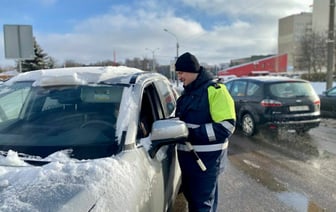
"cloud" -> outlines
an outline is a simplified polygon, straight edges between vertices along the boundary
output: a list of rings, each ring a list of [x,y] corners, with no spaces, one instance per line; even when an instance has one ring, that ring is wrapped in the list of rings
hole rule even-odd
[[[61,63],[68,59],[86,63],[94,62],[113,58],[115,51],[118,61],[123,63],[126,59],[152,57],[152,52],[145,49],[160,49],[154,53],[159,64],[169,64],[176,55],[176,37],[179,43],[179,55],[188,50],[195,54],[201,62],[205,62],[209,64],[217,64],[227,62],[231,59],[259,54],[273,54],[277,52],[277,41],[278,19],[293,14],[309,10],[310,1],[255,0],[251,1],[239,0],[174,0],[168,3],[159,1],[147,0],[125,5],[111,5],[106,13],[86,18],[76,23],[71,30],[65,33],[46,33],[37,30],[35,35],[39,44],[47,53]],[[162,29],[169,29],[169,34]],[[50,0],[50,4],[56,1]]]
[[[265,16],[269,17],[270,13],[277,17],[282,16],[290,15],[294,13],[298,13],[309,10],[310,5],[312,4],[313,0],[294,1],[292,0],[271,0],[273,1],[265,0],[252,0],[248,1],[244,0],[182,0],[183,3],[188,6],[202,11],[208,14],[218,15],[219,14],[224,14],[229,17],[256,16]]]

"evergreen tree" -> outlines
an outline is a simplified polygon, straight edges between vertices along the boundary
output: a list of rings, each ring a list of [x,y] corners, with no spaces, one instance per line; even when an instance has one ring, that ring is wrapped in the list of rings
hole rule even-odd
[[[21,70],[22,72],[26,72],[34,70],[45,69],[53,68],[55,64],[55,62],[53,58],[49,57],[47,53],[44,53],[44,50],[40,47],[36,41],[35,37],[34,36],[33,43],[34,51],[34,55],[35,55],[33,59],[29,59],[23,60],[21,62]],[[19,68],[19,61],[17,61],[17,65]]]

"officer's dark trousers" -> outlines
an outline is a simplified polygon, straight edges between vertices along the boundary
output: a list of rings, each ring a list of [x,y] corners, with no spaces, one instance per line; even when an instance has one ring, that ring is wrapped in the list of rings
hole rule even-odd
[[[205,164],[207,169],[205,172],[200,169],[195,160],[192,156],[190,152],[178,151],[179,158],[179,162],[181,167],[182,175],[182,186],[183,192],[188,202],[188,207],[190,212],[215,212],[217,208],[218,198],[218,179],[220,162],[221,158],[220,155],[221,155],[220,151],[215,153],[198,153],[202,160]]]

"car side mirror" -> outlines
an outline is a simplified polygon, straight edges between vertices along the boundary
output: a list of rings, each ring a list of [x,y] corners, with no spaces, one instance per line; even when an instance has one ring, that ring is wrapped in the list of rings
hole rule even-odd
[[[171,144],[175,144],[177,143],[186,141],[187,138],[189,133],[188,130],[186,123],[177,119],[167,119],[165,120],[159,120],[154,122],[152,126],[151,137],[151,145],[148,151],[149,154],[151,158],[154,158],[158,150],[163,146]]]

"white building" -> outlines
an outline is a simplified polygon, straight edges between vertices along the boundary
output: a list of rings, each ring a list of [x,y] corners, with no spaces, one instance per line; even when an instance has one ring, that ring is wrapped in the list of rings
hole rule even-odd
[[[288,71],[297,70],[297,62],[300,57],[300,41],[302,37],[307,31],[311,30],[312,22],[312,13],[305,12],[298,14],[292,15],[279,19],[278,28],[278,54],[282,54],[287,53],[288,57]]]
[[[329,12],[330,0],[314,0],[312,7],[312,12],[304,12],[297,14],[292,15],[279,19],[278,28],[278,54],[288,53],[288,71],[295,70],[293,71],[298,71],[298,62],[301,58],[300,47],[300,39],[307,33],[313,32],[322,35],[326,37],[328,36],[329,20]]]

